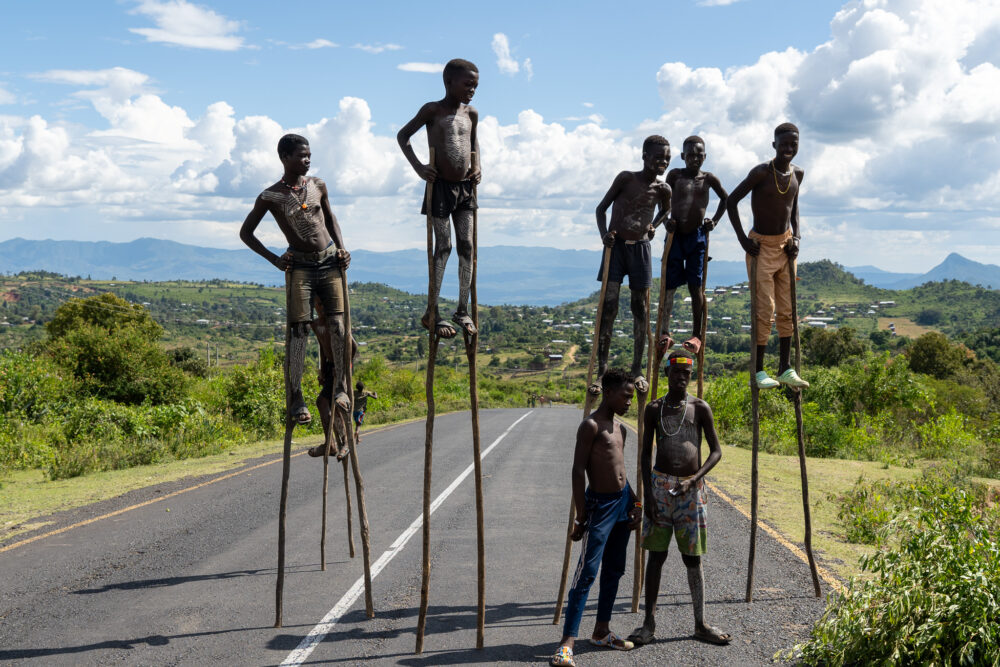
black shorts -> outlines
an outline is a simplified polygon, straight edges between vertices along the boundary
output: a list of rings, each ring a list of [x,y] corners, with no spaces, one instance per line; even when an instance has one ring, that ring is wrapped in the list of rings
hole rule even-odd
[[[438,179],[431,185],[432,191],[431,202],[432,216],[436,218],[449,218],[454,211],[468,210],[476,210],[478,207],[475,187],[471,179],[458,182],[452,182]],[[426,204],[426,198],[423,199],[421,210],[421,214],[427,215]]]
[[[616,239],[611,251],[608,280],[610,282],[622,283],[625,276],[629,277],[629,286],[630,290],[650,288],[652,284],[652,272],[651,249],[649,240],[643,240],[628,242],[622,239]],[[600,272],[596,279],[600,281],[603,277]]]

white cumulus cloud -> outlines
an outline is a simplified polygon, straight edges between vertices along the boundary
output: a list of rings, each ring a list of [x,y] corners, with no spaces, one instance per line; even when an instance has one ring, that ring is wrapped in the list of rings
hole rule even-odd
[[[495,33],[493,36],[491,46],[497,59],[497,66],[501,73],[511,76],[514,76],[523,70],[529,80],[533,75],[533,67],[530,57],[521,62],[512,56],[509,40],[507,36],[503,33]]]
[[[441,73],[444,68],[444,64],[440,63],[416,62],[407,62],[397,65],[397,69],[408,72],[431,73]]]
[[[190,3],[185,0],[143,0],[131,12],[152,18],[156,28],[129,28],[130,32],[144,36],[149,41],[193,48],[228,51],[234,51],[244,47],[244,38],[236,34],[240,28],[240,23],[225,17],[206,7]]]

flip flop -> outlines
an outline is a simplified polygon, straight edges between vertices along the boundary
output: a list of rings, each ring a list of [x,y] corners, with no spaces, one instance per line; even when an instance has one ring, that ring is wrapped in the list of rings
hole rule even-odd
[[[347,393],[343,392],[339,392],[336,396],[334,401],[339,408],[345,412],[350,412],[351,405],[350,398]]]
[[[732,639],[731,635],[723,632],[717,628],[706,624],[704,627],[695,631],[694,638],[700,641],[717,645],[726,645],[730,643]]]
[[[632,642],[637,646],[642,646],[655,642],[655,637],[653,632],[644,626],[641,626],[632,632],[627,639]]]
[[[450,323],[443,319],[439,319],[435,325],[435,334],[440,338],[451,338],[458,334],[455,329]],[[428,314],[425,314],[420,321],[423,327],[430,330],[430,325],[431,319]]]
[[[452,317],[452,321],[460,326],[466,334],[471,336],[476,334],[478,331],[471,317],[466,313],[460,313],[456,312]]]
[[[674,340],[667,334],[663,334],[659,339],[657,343],[657,347],[661,355],[662,355],[670,348],[674,345]]]
[[[575,667],[572,649],[566,646],[560,646],[555,653],[550,659],[549,664],[555,667]]]
[[[636,377],[635,376],[633,384],[637,392],[641,394],[646,394],[649,390],[649,383],[642,375],[640,375]]]
[[[602,392],[602,387],[600,383],[594,382],[587,389],[588,393],[592,396],[599,396]]]
[[[619,638],[613,631],[609,631],[608,635],[601,639],[590,639],[591,645],[598,647],[610,648],[615,650],[624,651],[632,650],[635,646],[633,642]]]
[[[777,382],[784,384],[790,387],[798,389],[810,387],[810,384],[799,376],[793,368],[789,368],[777,377]]]
[[[693,354],[698,354],[701,348],[701,340],[697,337],[693,337],[683,342],[682,346]]]
[[[335,457],[338,462],[343,460],[349,455],[350,451],[349,447],[345,445],[343,448],[337,449]]]
[[[293,419],[297,425],[306,425],[311,424],[312,418],[307,407],[303,404],[293,412]]]

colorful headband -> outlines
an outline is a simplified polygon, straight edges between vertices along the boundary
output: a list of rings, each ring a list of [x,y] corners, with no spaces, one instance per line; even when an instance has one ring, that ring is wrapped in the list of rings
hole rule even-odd
[[[684,365],[693,366],[695,361],[692,358],[683,356],[679,356],[668,359],[668,365],[672,366],[675,365]]]

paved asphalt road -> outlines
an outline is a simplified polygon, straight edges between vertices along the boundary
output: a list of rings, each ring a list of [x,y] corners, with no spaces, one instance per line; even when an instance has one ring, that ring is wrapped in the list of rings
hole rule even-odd
[[[264,465],[199,488],[0,553],[0,664],[77,665],[271,665],[283,663],[362,574],[361,558],[348,559],[340,467],[332,467],[327,572],[319,570],[318,528],[322,463],[301,455],[292,458],[288,558],[283,629],[272,628],[280,465]],[[413,655],[420,582],[421,537],[419,530],[374,579],[375,619],[365,619],[363,598],[355,601],[303,659],[304,664],[375,664],[434,665],[539,663],[551,654],[561,633],[551,622],[557,591],[569,498],[569,468],[579,410],[567,408],[484,410],[481,421],[483,449],[511,429],[484,461],[487,562],[486,649],[475,650],[476,553],[473,478],[468,476],[432,515],[432,564],[431,599],[424,654]],[[693,626],[685,573],[676,551],[667,560],[658,616],[658,643],[627,653],[607,652],[578,643],[579,665],[767,664],[776,651],[794,644],[822,612],[823,602],[812,597],[807,566],[766,534],[759,531],[755,603],[743,603],[749,521],[716,496],[709,499],[710,553],[705,558],[708,619],[736,637],[728,648],[705,645],[690,639]],[[373,562],[389,548],[421,513],[423,422],[367,434],[360,448],[372,534]],[[433,486],[435,496],[445,490],[471,462],[470,418],[466,412],[439,417],[436,423]],[[149,488],[56,517],[64,526],[165,495],[195,484],[188,480]],[[630,571],[623,577],[612,627],[624,635],[641,621],[629,612],[632,582]],[[580,631],[589,637],[596,600],[596,583]],[[626,452],[630,470],[634,467],[635,439],[631,433]]]

